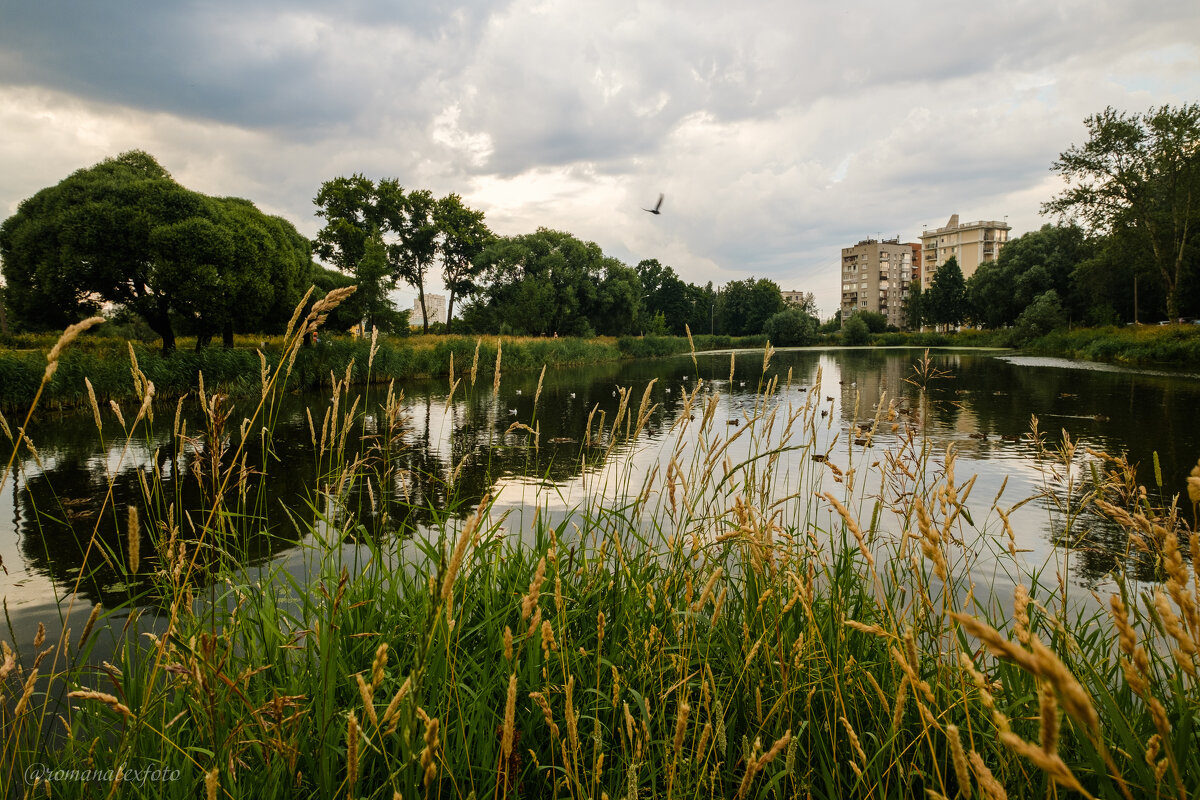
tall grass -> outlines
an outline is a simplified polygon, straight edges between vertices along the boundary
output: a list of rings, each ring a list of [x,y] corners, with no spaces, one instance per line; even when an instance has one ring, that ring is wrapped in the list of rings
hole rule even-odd
[[[247,509],[240,486],[271,476],[248,474],[221,395],[204,391],[205,432],[176,431],[180,445],[210,459],[194,476],[207,490],[205,508],[182,510],[152,479],[128,528],[138,547],[103,553],[129,574],[153,569],[156,590],[141,601],[158,615],[153,636],[134,636],[139,609],[129,609],[124,629],[108,610],[81,635],[40,642],[0,665],[4,745],[0,777],[11,796],[43,796],[37,764],[101,776],[90,782],[62,773],[50,775],[54,797],[611,797],[1024,797],[1066,795],[1187,798],[1200,787],[1200,752],[1196,742],[1200,547],[1181,507],[1155,508],[1117,458],[1081,452],[1067,440],[1045,462],[1074,482],[1055,521],[1068,536],[1084,505],[1099,508],[1160,559],[1163,584],[1140,591],[1122,580],[1103,610],[1074,600],[1064,564],[1051,565],[1062,577],[1020,576],[1003,490],[981,515],[967,506],[975,482],[956,475],[954,450],[932,453],[919,423],[926,412],[880,401],[870,429],[894,434],[895,446],[820,446],[820,428],[830,426],[816,390],[800,395],[769,379],[738,425],[726,425],[720,397],[698,384],[686,397],[660,467],[637,473],[622,456],[654,412],[648,397],[624,392],[615,418],[590,418],[580,454],[597,464],[586,495],[566,514],[540,513],[520,532],[490,503],[442,510],[426,536],[400,540],[388,532],[386,512],[404,478],[394,459],[404,421],[398,392],[352,395],[357,358],[334,373],[328,417],[313,427],[313,455],[322,472],[306,509]],[[238,538],[266,515],[288,514],[303,533],[303,573],[243,568]],[[299,334],[317,323],[316,314],[298,324],[277,367],[260,373],[260,408],[243,428],[269,439],[274,410],[300,362]],[[985,560],[1018,579],[1011,601],[973,585]],[[487,371],[455,353],[455,379],[487,393]],[[144,408],[128,430],[152,426],[153,382],[135,366]],[[87,653],[102,628],[116,639],[111,663],[91,665]],[[514,422],[508,433],[538,447],[537,419]],[[938,377],[926,361],[913,380],[923,387]],[[506,343],[490,385],[498,387],[510,350]],[[382,351],[370,350],[364,377],[369,384]]]

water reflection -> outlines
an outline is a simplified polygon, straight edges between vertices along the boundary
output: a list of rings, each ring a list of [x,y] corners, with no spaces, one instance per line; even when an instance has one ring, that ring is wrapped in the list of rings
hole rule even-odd
[[[1200,452],[1200,431],[1193,419],[1200,402],[1200,381],[1193,377],[1015,363],[976,351],[935,353],[933,366],[946,375],[929,383],[924,401],[912,373],[920,351],[897,350],[779,351],[763,377],[761,353],[736,353],[731,383],[729,353],[625,363],[598,364],[547,372],[538,397],[538,372],[505,375],[498,394],[482,374],[476,386],[460,386],[449,403],[447,381],[407,382],[399,427],[393,430],[386,417],[384,389],[365,391],[353,429],[346,431],[347,457],[371,462],[374,478],[348,487],[328,487],[328,448],[321,458],[322,421],[332,404],[329,396],[289,395],[281,404],[266,448],[261,430],[246,431],[246,482],[227,495],[244,516],[232,532],[250,563],[264,563],[294,548],[302,533],[327,515],[352,536],[357,525],[405,536],[420,530],[441,510],[462,517],[489,493],[515,508],[531,500],[534,485],[549,486],[561,512],[598,485],[603,492],[623,485],[613,470],[649,471],[669,455],[670,430],[683,410],[682,394],[700,379],[721,397],[715,421],[733,433],[754,407],[760,378],[780,378],[779,403],[817,402],[826,413],[820,446],[845,455],[872,427],[881,395],[895,402],[941,452],[951,442],[960,451],[959,476],[979,474],[975,492],[984,509],[1004,484],[1009,503],[1045,491],[1047,496],[1024,507],[1013,520],[1029,563],[1037,565],[1066,543],[1080,549],[1071,562],[1072,579],[1092,584],[1118,567],[1152,580],[1153,564],[1126,556],[1124,533],[1091,514],[1078,521],[1070,543],[1065,540],[1062,504],[1072,499],[1064,475],[1056,477],[1027,435],[1033,413],[1052,446],[1064,430],[1082,446],[1128,454],[1143,482],[1154,483],[1151,454],[1157,448],[1167,495],[1179,489]],[[103,442],[88,413],[45,419],[29,431],[38,453],[21,453],[19,473],[0,502],[0,551],[9,574],[0,576],[6,603],[41,602],[77,587],[86,599],[116,606],[148,585],[128,586],[118,565],[125,557],[126,507],[137,504],[146,520],[164,517],[172,505],[196,526],[209,511],[215,462],[228,469],[242,434],[238,425],[251,402],[235,403],[224,438],[201,434],[176,452],[167,413],[161,409],[151,432],[129,441],[112,435],[119,425],[107,415]],[[621,386],[630,388],[629,403],[636,411],[647,389],[648,423],[638,441],[606,440],[600,433],[618,413]],[[153,539],[167,533],[147,527],[142,534],[143,577],[158,567]],[[874,425],[870,441],[879,452],[897,443],[888,423]],[[184,415],[189,431],[204,431],[199,409],[187,406]],[[812,466],[783,460],[780,469],[791,471]],[[1076,504],[1085,491],[1076,481]],[[786,471],[780,487],[793,485]]]

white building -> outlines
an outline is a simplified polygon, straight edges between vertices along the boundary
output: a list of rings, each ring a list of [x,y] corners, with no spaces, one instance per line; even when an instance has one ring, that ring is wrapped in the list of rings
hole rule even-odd
[[[444,295],[425,294],[425,307],[428,312],[430,324],[446,322],[447,299]],[[413,302],[413,310],[410,320],[410,326],[424,327],[424,316],[422,312],[419,295]]]

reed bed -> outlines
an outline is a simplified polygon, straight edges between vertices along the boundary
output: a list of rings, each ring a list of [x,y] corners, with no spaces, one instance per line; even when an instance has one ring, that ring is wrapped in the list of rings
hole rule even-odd
[[[720,396],[691,388],[660,468],[643,475],[623,467],[621,452],[639,436],[654,406],[625,390],[615,419],[590,418],[580,454],[593,466],[588,493],[565,514],[538,513],[518,532],[490,501],[441,511],[425,537],[397,537],[388,524],[389,487],[406,479],[395,458],[405,421],[397,388],[363,398],[352,393],[354,370],[378,367],[377,348],[333,374],[326,419],[313,422],[313,452],[322,470],[306,509],[249,509],[240,486],[270,477],[245,470],[246,430],[269,438],[274,409],[300,361],[299,336],[318,325],[334,294],[293,325],[278,365],[263,361],[257,411],[238,424],[221,393],[199,392],[208,429],[189,433],[174,422],[181,449],[207,443],[208,464],[194,475],[208,489],[204,509],[181,509],[149,478],[125,546],[98,551],[130,574],[153,574],[155,589],[126,608],[95,612],[80,635],[0,644],[0,781],[8,797],[692,798],[1021,797],[1188,798],[1200,789],[1200,749],[1196,745],[1200,619],[1196,505],[1200,500],[1200,465],[1185,500],[1157,508],[1118,458],[1061,444],[1045,450],[1048,468],[1092,478],[1055,517],[1066,535],[1086,504],[1111,518],[1160,563],[1161,584],[1137,586],[1123,581],[1101,607],[1073,602],[1069,581],[1018,575],[1008,515],[1019,500],[997,495],[984,514],[967,503],[975,482],[956,474],[954,451],[932,452],[915,414],[880,399],[871,429],[890,432],[895,445],[820,447],[820,398],[764,378],[755,404],[734,427],[719,414]],[[267,515],[288,514],[303,535],[304,578],[277,566],[245,568],[238,542]],[[449,386],[494,393],[511,353],[507,343],[491,358],[456,352]],[[1012,598],[994,596],[972,582],[982,558],[1006,563],[1019,580]],[[171,420],[153,412],[154,382],[132,365],[141,409],[125,418],[130,432]],[[515,421],[507,434],[538,447],[537,421]],[[5,424],[12,451],[4,481],[25,444],[19,425]],[[112,660],[96,664],[89,654],[101,635],[113,639]],[[938,378],[925,360],[913,378],[923,386]]]

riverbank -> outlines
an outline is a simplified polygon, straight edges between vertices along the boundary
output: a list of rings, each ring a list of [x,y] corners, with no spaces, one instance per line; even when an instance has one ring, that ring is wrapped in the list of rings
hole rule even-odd
[[[501,372],[683,354],[690,350],[687,337],[557,338],[444,336],[380,337],[373,352],[370,339],[322,335],[316,345],[297,350],[289,384],[295,389],[307,390],[330,386],[331,373],[341,380],[348,374],[353,385],[447,376],[452,362],[459,377],[474,368],[490,378],[501,353]],[[256,394],[260,389],[264,362],[273,373],[287,347],[280,336],[266,339],[239,337],[233,349],[211,346],[197,352],[183,339],[177,352],[165,357],[156,346],[115,339],[83,336],[64,354],[52,379],[43,392],[42,409],[78,408],[90,402],[84,378],[90,381],[99,402],[134,400],[137,389],[130,370],[130,347],[142,372],[155,386],[158,399],[173,399],[198,389],[201,373],[207,390],[236,395]],[[5,413],[26,409],[33,401],[46,366],[45,356],[57,337],[41,336],[16,339],[20,349],[0,349],[0,407]],[[697,351],[763,346],[766,337],[703,336],[693,337]]]
[[[1173,324],[1094,328],[1055,331],[1031,342],[1025,349],[1030,353],[1077,359],[1138,365],[1193,367],[1200,363],[1200,324]]]
[[[1127,463],[1070,448],[1041,451],[1048,480],[1091,479],[1054,512],[1070,522],[1095,507],[1117,522],[1134,555],[1155,564],[1157,597],[1116,574],[1117,592],[1101,609],[1078,602],[1064,562],[1024,575],[1007,519],[1019,498],[988,497],[966,510],[975,481],[955,472],[954,450],[932,452],[918,418],[882,404],[871,428],[893,430],[895,445],[873,445],[870,432],[830,453],[816,445],[828,411],[823,390],[785,397],[770,381],[734,427],[698,387],[683,398],[665,471],[638,475],[607,459],[628,451],[654,414],[649,401],[624,394],[617,413],[588,420],[580,454],[616,468],[562,514],[517,527],[491,504],[456,508],[455,463],[436,475],[447,495],[425,538],[400,535],[387,522],[398,517],[408,465],[389,449],[405,423],[389,397],[365,402],[341,385],[310,456],[321,468],[311,508],[248,502],[243,483],[279,480],[271,468],[247,471],[240,455],[248,437],[230,436],[226,459],[212,459],[205,441],[224,441],[225,406],[210,403],[203,438],[177,431],[178,444],[160,467],[190,475],[189,452],[206,496],[201,511],[182,508],[152,469],[139,498],[110,491],[99,514],[120,519],[124,540],[95,543],[85,580],[105,562],[119,585],[153,581],[153,589],[67,633],[16,643],[19,661],[0,660],[0,781],[39,797],[48,776],[56,798],[136,793],[117,770],[158,770],[139,791],[158,797],[611,797],[866,797],[1047,796],[1057,784],[1101,798],[1189,797],[1200,771],[1195,743],[1198,546],[1186,523],[1133,489]],[[240,543],[275,519],[295,524],[308,570],[301,579],[278,564],[252,568]],[[559,412],[541,395],[503,435],[503,446],[534,448],[538,418]],[[273,409],[292,384],[273,376],[262,412],[244,426],[269,438]],[[137,607],[156,610],[156,637],[125,637]],[[1008,575],[1020,586],[1011,597],[988,594],[979,576]],[[102,635],[116,643],[102,668],[88,657]],[[131,442],[142,441],[146,419],[127,414]],[[85,769],[101,776],[91,784],[69,775]]]

